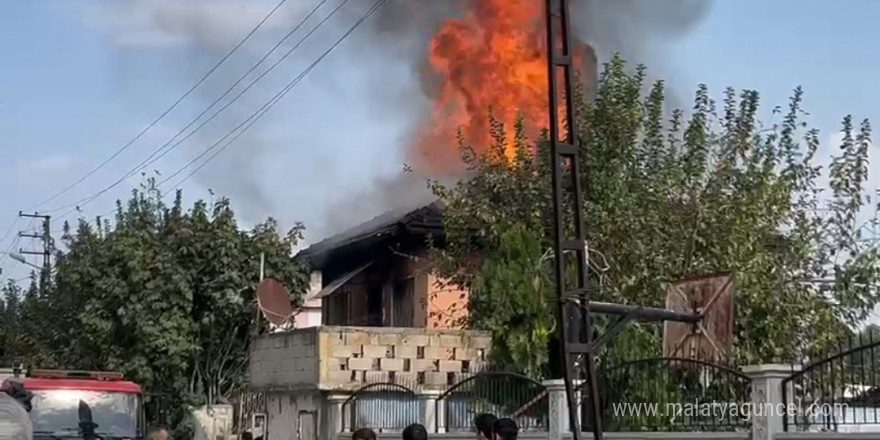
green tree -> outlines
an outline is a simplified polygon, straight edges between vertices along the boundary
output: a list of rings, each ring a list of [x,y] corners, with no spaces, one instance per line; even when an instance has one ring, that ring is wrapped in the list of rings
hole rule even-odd
[[[297,225],[288,234],[280,235],[277,222],[270,219],[248,231],[239,228],[229,200],[198,201],[185,210],[179,190],[171,204],[167,206],[150,178],[142,188],[134,190],[128,203],[119,203],[114,220],[80,221],[74,230],[65,224],[64,240],[66,251],[58,255],[52,289],[47,289],[42,314],[56,324],[43,337],[48,343],[50,356],[39,362],[58,367],[121,371],[144,386],[147,393],[161,399],[166,407],[174,410],[172,423],[180,422],[186,405],[217,403],[244,389],[250,338],[259,328],[255,298],[261,254],[265,256],[266,276],[278,279],[292,292],[292,302],[298,302],[307,285],[307,269],[291,258],[292,249],[302,237],[302,225]]]
[[[2,287],[2,322],[0,322],[0,345],[0,357],[3,361],[4,366],[8,366],[24,355],[24,347],[21,343],[21,301],[23,294],[21,287],[13,280],[9,280]]]
[[[545,317],[553,313],[552,299],[546,297],[550,292],[544,287],[550,284],[547,254],[542,248],[540,237],[519,226],[502,234],[499,247],[486,254],[483,262],[482,275],[473,287],[470,311],[474,315],[473,326],[491,331],[493,335],[504,335],[502,344],[506,349],[493,351],[494,361],[507,365],[519,365],[524,373],[531,376],[541,375],[547,360],[547,348],[553,331]],[[534,297],[542,297],[546,299],[536,301]],[[493,295],[492,292],[504,292],[500,295]]]
[[[858,246],[856,217],[863,204],[871,128],[867,121],[856,126],[849,115],[843,121],[844,139],[827,173],[832,191],[825,197],[818,186],[822,170],[815,157],[819,147],[818,132],[803,121],[801,88],[795,90],[786,112],[775,109],[772,118],[782,120],[764,125],[758,119],[759,93],[727,89],[720,105],[711,99],[706,86],[699,86],[690,112],[665,108],[665,84],[657,81],[643,95],[645,68],[629,72],[622,58],[616,57],[605,66],[594,101],[578,100],[585,208],[592,274],[601,300],[663,307],[665,296],[661,281],[684,274],[727,270],[735,274],[736,293],[735,360],[743,364],[798,358],[832,347],[878,304],[877,280],[880,276],[879,251]],[[545,140],[526,140],[520,119],[510,132],[490,115],[493,145],[474,147],[461,142],[462,157],[472,177],[452,185],[433,184],[434,193],[445,203],[446,244],[432,252],[437,272],[455,283],[472,288],[470,326],[491,328],[495,321],[512,325],[496,335],[496,347],[518,367],[544,362],[544,354],[534,352],[530,361],[517,359],[519,339],[530,328],[555,329],[553,314],[534,315],[542,323],[513,319],[518,310],[480,306],[505,300],[497,297],[531,289],[531,278],[515,271],[499,274],[493,254],[521,259],[504,263],[510,267],[527,266],[551,247],[549,176]],[[658,327],[634,325],[615,342],[616,349],[605,354],[606,363],[623,357],[659,355],[661,345]],[[505,249],[508,231],[524,228],[540,240],[541,246],[530,246],[531,254],[511,254]],[[508,136],[514,136],[517,153],[511,160],[503,154]],[[530,295],[531,301],[547,303],[548,293]],[[832,286],[820,286],[809,280],[834,278]],[[474,264],[473,254],[487,254],[486,264]],[[518,309],[538,310],[548,305],[531,304]]]

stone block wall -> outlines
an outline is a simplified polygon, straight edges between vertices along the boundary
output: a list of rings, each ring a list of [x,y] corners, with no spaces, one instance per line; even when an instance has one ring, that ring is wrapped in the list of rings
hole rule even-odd
[[[374,383],[393,382],[412,388],[429,388],[445,389],[449,384],[457,382],[462,374],[477,372],[485,368],[491,343],[491,337],[488,333],[462,330],[398,328],[350,327],[322,327],[319,334],[321,383],[322,389],[335,390],[355,390],[366,384]]]
[[[334,391],[353,391],[367,384],[393,382],[414,389],[445,389],[465,376],[485,369],[491,344],[491,335],[486,332],[440,329],[320,326],[261,336],[253,344],[250,367],[250,383],[253,390],[316,389]]]

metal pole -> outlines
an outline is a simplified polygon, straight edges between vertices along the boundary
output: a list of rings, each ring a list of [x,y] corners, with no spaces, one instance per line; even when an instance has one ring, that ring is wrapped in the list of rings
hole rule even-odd
[[[254,301],[255,305],[255,315],[254,328],[253,332],[255,337],[259,335],[261,319],[260,321],[261,310],[256,289]],[[259,277],[259,283],[262,283],[265,277],[265,253],[261,252],[260,256]]]
[[[573,61],[568,0],[547,0],[546,5],[548,60],[550,155],[554,221],[555,285],[558,303],[557,307],[558,335],[563,347],[562,357],[565,385],[572,431],[575,440],[582,440],[581,426],[576,398],[577,393],[573,387],[575,360],[580,357],[585,365],[583,376],[588,398],[584,402],[585,417],[589,423],[595,440],[601,440],[603,436],[595,353],[592,343],[593,330],[590,315],[590,294],[588,266],[588,247],[583,219],[583,184],[581,174],[580,146],[573,102]],[[565,285],[566,252],[574,254],[577,271],[576,285],[570,289]],[[569,330],[570,303],[567,298],[578,297],[577,305],[578,324],[576,328]],[[559,98],[560,90],[563,94],[564,127],[568,130],[566,139],[562,140],[560,134]],[[566,208],[563,204],[567,198],[570,202],[573,238],[566,238]],[[569,185],[572,191],[569,197],[565,197],[563,185],[563,161],[567,162]],[[557,76],[561,72],[564,83],[560,89]]]

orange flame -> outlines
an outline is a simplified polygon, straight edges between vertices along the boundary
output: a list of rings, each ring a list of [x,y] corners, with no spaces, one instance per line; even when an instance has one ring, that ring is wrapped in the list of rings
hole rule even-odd
[[[459,129],[466,143],[479,151],[484,151],[491,143],[488,113],[490,107],[495,118],[504,124],[508,133],[505,155],[509,158],[514,156],[513,126],[518,113],[522,114],[526,123],[526,134],[534,139],[549,123],[546,36],[544,2],[539,0],[478,0],[463,18],[446,21],[432,38],[428,62],[433,73],[439,77],[433,111],[429,126],[425,127],[415,145],[415,166],[432,173],[446,173],[461,166],[456,136]],[[588,48],[583,42],[575,45],[576,59],[581,59]]]

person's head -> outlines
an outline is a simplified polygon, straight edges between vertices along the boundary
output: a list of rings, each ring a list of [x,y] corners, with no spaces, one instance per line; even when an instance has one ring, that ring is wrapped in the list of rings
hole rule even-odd
[[[5,393],[0,392],[0,440],[32,440],[33,434],[33,427],[28,413],[19,401]]]
[[[509,418],[503,418],[496,421],[493,426],[494,440],[517,440],[519,428],[515,421]]]
[[[241,440],[253,440],[253,433],[250,431],[244,431],[241,436]]]
[[[483,413],[476,416],[474,422],[477,433],[478,440],[492,440],[493,438],[492,434],[493,426],[497,419],[493,414]]]
[[[376,440],[376,433],[372,429],[366,428],[360,428],[352,433],[352,440]]]
[[[420,424],[416,423],[410,425],[404,429],[402,436],[403,440],[427,440],[428,438],[427,432],[425,427]]]
[[[151,430],[147,437],[148,440],[168,440],[170,436],[168,430],[164,427],[156,427]]]

